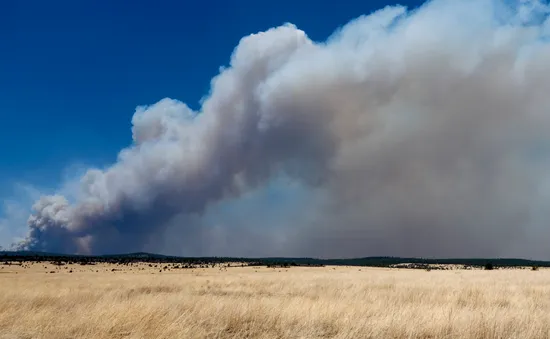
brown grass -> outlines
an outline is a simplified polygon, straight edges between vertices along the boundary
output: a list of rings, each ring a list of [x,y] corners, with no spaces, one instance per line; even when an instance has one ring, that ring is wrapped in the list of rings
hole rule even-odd
[[[246,268],[175,270],[159,272],[159,267],[149,268],[147,264],[129,267],[116,266],[120,271],[111,272],[112,266],[105,265],[60,267],[34,263],[31,267],[3,266],[0,270],[0,338],[263,338],[550,338],[550,270],[444,271],[431,271],[342,267],[273,269],[263,268]]]

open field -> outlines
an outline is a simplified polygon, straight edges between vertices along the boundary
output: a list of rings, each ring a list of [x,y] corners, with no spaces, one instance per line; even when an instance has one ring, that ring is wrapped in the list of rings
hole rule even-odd
[[[247,338],[550,338],[550,270],[438,270],[434,271],[359,267],[282,268],[248,267],[175,269],[161,265],[143,263],[124,266],[107,264],[58,266],[47,263],[26,263],[22,265],[0,265],[0,338]]]

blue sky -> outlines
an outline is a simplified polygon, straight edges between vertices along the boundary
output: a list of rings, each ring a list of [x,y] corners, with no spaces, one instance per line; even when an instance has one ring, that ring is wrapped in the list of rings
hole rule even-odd
[[[382,1],[297,1],[283,0],[266,2],[245,0],[233,1],[75,1],[71,0],[47,1],[0,1],[0,109],[2,121],[0,126],[0,196],[6,204],[19,194],[29,195],[37,187],[48,189],[56,188],[75,166],[93,165],[102,166],[114,161],[118,151],[131,142],[130,120],[137,105],[151,104],[165,97],[178,99],[197,109],[199,101],[208,91],[211,78],[218,73],[219,67],[227,64],[232,50],[243,36],[288,22],[295,24],[314,40],[324,40],[337,28],[354,18],[393,3]],[[404,5],[416,8],[422,1],[400,1]]]

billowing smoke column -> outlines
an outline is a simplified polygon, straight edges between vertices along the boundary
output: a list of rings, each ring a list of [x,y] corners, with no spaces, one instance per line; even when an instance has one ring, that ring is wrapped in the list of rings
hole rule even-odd
[[[81,189],[73,202],[61,196],[45,196],[37,202],[29,222],[29,235],[17,248],[76,253],[128,252],[150,248],[164,234],[179,234],[185,243],[216,241],[220,238],[203,232],[196,222],[209,213],[210,206],[239,197],[283,176],[307,190],[309,198],[301,200],[302,215],[285,218],[262,237],[262,224],[233,229],[222,236],[237,253],[239,246],[255,246],[279,255],[344,256],[378,255],[415,256],[514,256],[550,258],[550,23],[547,5],[539,1],[523,1],[516,4],[498,0],[435,0],[410,13],[403,7],[389,7],[350,22],[323,43],[315,43],[293,25],[286,25],[243,38],[233,53],[229,67],[212,80],[211,92],[197,113],[177,100],[165,99],[151,106],[138,108],[132,120],[133,144],[120,152],[117,162],[105,170],[90,169],[81,180]],[[274,235],[284,240],[272,245]]]

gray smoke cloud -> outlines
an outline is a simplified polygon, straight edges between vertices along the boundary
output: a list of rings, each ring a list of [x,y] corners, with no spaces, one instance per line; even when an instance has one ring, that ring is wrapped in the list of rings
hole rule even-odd
[[[413,11],[396,5],[353,20],[320,44],[309,39],[306,33],[289,24],[243,38],[234,51],[229,66],[212,80],[211,91],[197,112],[178,100],[164,99],[148,107],[138,107],[132,119],[133,144],[121,151],[115,164],[105,169],[90,169],[81,179],[79,191],[70,200],[60,195],[41,197],[28,221],[29,235],[17,248],[72,253],[108,253],[146,250],[205,255],[290,255],[332,257],[379,255],[438,257],[515,256],[549,259],[550,175],[550,23],[547,3],[539,1],[464,0],[434,0]],[[287,180],[300,197],[287,207],[238,205],[274,182]],[[223,220],[230,208],[241,209],[239,218]]]

